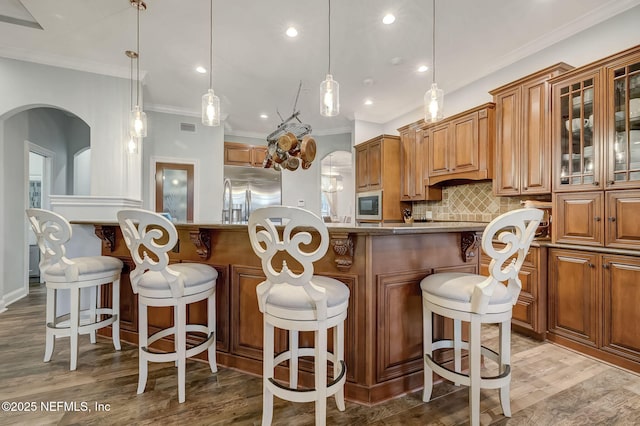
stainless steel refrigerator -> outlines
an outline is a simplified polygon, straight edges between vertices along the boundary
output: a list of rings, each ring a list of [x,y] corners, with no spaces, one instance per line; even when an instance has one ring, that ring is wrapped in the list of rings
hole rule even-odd
[[[247,221],[249,216],[255,209],[268,206],[281,204],[281,173],[272,169],[267,169],[255,167],[224,166],[223,206],[222,219],[224,223],[243,223]]]

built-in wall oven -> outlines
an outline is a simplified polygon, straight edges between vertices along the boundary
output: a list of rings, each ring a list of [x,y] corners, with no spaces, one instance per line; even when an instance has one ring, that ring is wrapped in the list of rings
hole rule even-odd
[[[356,193],[356,220],[382,220],[382,189],[377,191],[372,191]]]

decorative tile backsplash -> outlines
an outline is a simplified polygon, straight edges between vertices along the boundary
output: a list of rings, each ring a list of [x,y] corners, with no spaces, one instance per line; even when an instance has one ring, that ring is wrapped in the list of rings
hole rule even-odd
[[[551,196],[503,197],[493,196],[491,180],[454,186],[443,187],[441,201],[424,201],[414,202],[412,207],[414,220],[421,220],[427,216],[427,212],[431,212],[433,220],[450,221],[462,221],[489,222],[501,214],[522,207],[520,201],[533,199],[549,201]]]

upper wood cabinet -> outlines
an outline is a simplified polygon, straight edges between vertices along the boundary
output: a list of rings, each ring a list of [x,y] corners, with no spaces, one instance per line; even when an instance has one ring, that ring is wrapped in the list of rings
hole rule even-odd
[[[355,146],[356,156],[356,192],[361,192],[382,190],[382,221],[402,221],[402,207],[408,207],[407,203],[402,202],[400,198],[400,174],[400,136],[382,135]]]
[[[553,192],[610,189],[640,188],[640,45],[630,49],[565,73],[551,80],[553,97],[552,109],[553,113],[552,131],[553,149]]]
[[[423,129],[424,122],[421,120],[398,129],[400,133],[401,189],[401,200],[408,201],[442,200],[442,192],[441,188],[431,187],[427,186],[427,149],[429,137],[429,132]]]
[[[424,128],[428,132],[427,151],[427,161],[428,169],[427,184],[431,185],[451,179],[469,179],[476,180],[489,179],[493,177],[493,147],[495,136],[495,104],[489,103],[453,116],[441,122]]]
[[[229,165],[255,167],[262,167],[267,153],[267,146],[257,146],[233,142],[224,142],[224,164]]]
[[[573,68],[565,63],[559,63],[496,89],[490,92],[496,105],[495,173],[493,183],[494,194],[500,196],[511,196],[537,194],[547,194],[551,192],[551,119],[550,114],[551,90],[547,80]]]
[[[356,153],[356,191],[360,192],[384,189],[389,192],[394,191],[399,193],[400,185],[400,139],[398,136],[386,135],[382,135],[359,144],[355,147]]]

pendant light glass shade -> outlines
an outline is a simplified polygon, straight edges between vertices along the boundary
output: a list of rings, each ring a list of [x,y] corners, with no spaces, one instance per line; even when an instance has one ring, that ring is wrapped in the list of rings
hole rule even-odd
[[[209,89],[202,97],[202,124],[209,126],[220,126],[220,102],[219,98],[215,95],[213,89]]]
[[[431,88],[427,90],[424,96],[424,121],[428,123],[433,123],[443,119],[444,90],[438,88],[435,79],[436,68],[435,63],[436,56],[435,51],[436,44],[435,40],[436,32],[436,5],[435,7],[436,0],[433,0],[433,12],[432,19],[433,17],[432,34],[432,81]]]
[[[444,93],[442,89],[438,89],[437,83],[433,82],[431,86],[431,89],[426,91],[424,98],[424,121],[430,123],[435,122],[441,120],[443,117],[443,107]]]
[[[339,83],[333,79],[331,74],[327,74],[326,79],[320,84],[320,114],[327,117],[336,116],[339,114]]]
[[[331,0],[328,0],[328,71],[325,79],[320,86],[320,115],[327,117],[337,116],[339,113],[339,83],[333,79],[331,72]]]
[[[135,105],[129,115],[129,120],[130,136],[138,138],[147,137],[147,119],[146,114],[139,105]]]
[[[213,0],[210,0],[210,30],[209,39],[210,43],[209,80],[209,89],[202,97],[202,105],[201,110],[202,124],[208,126],[219,126],[221,113],[220,110],[220,100],[214,93],[212,86],[213,60]]]

